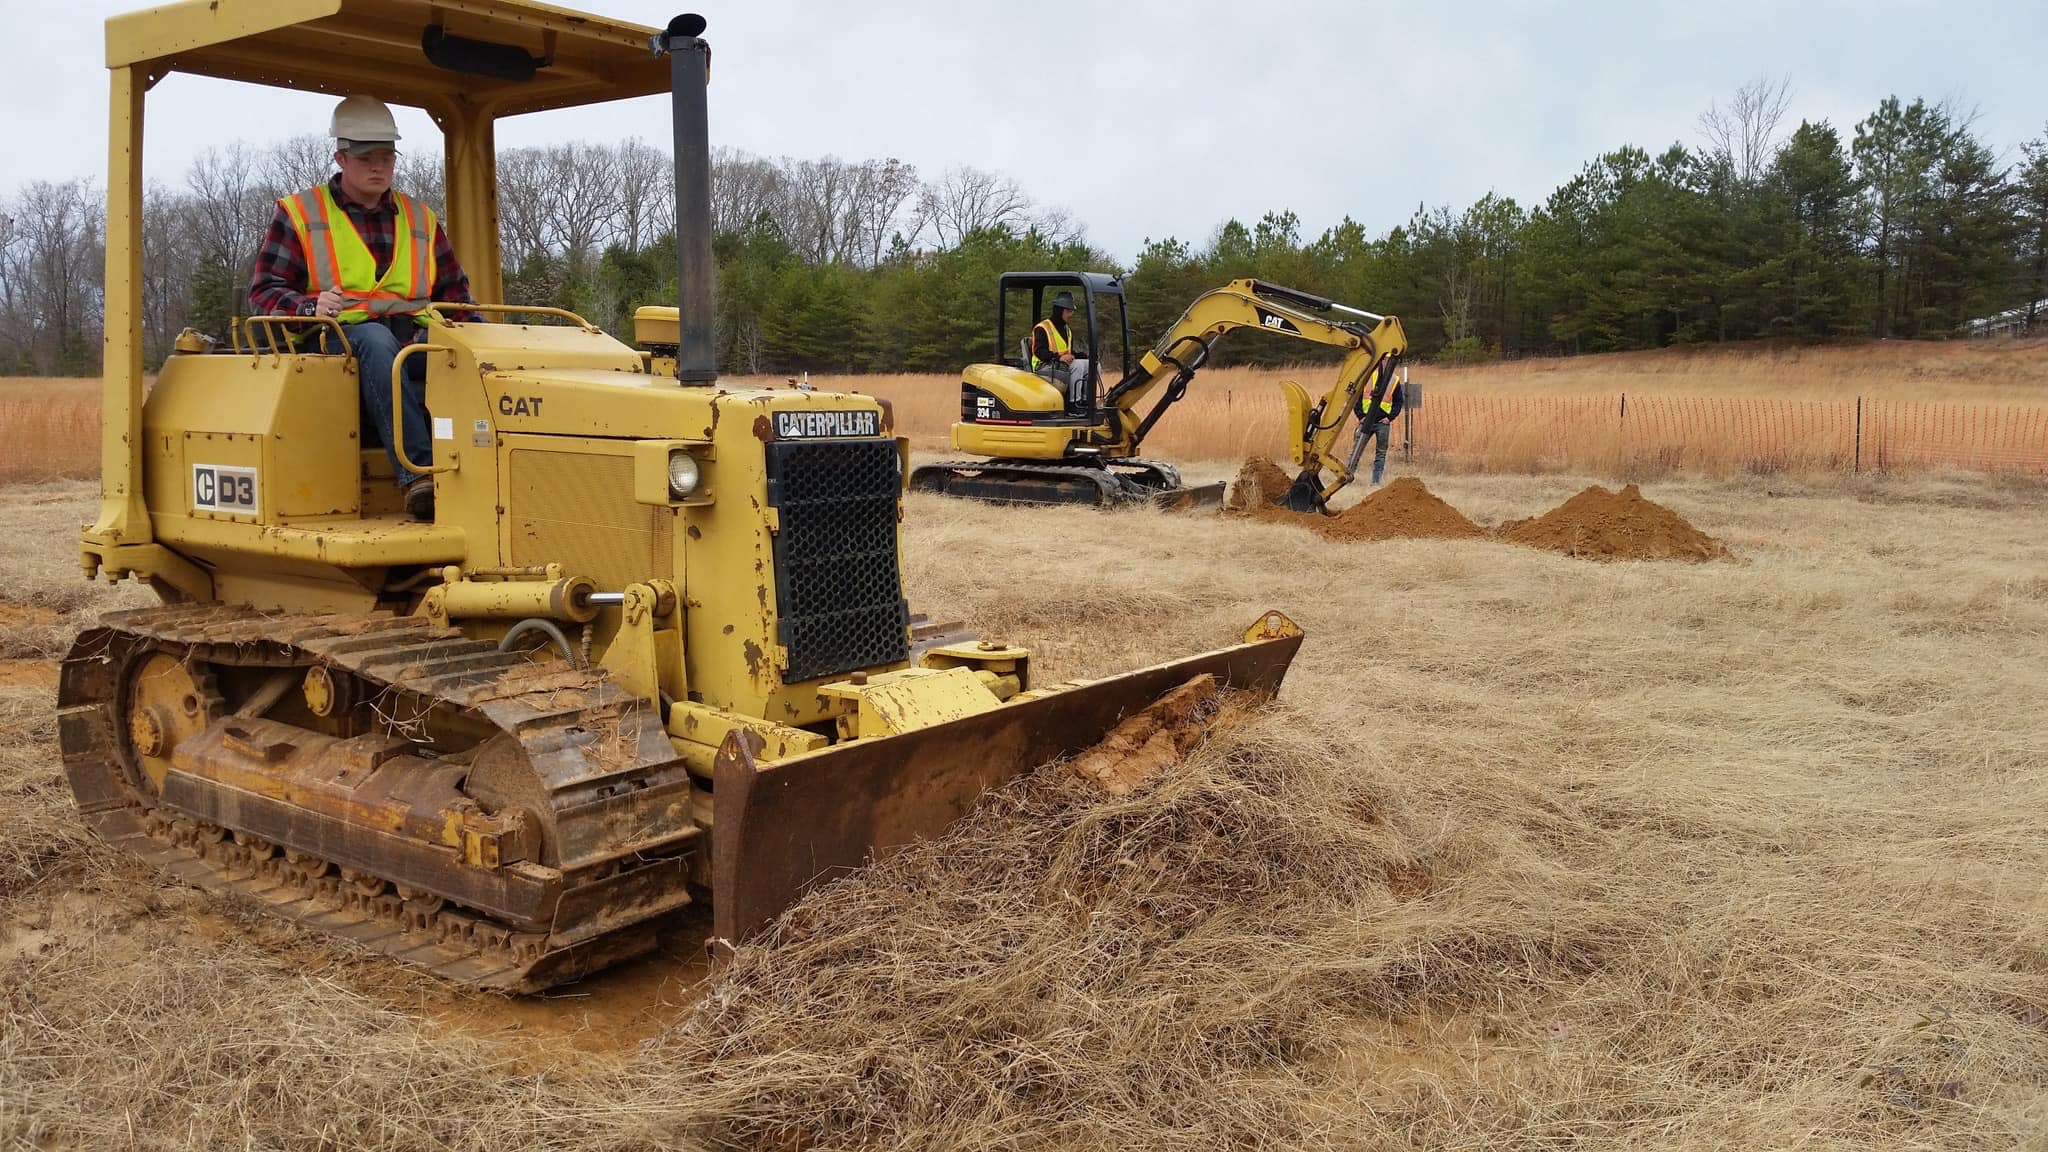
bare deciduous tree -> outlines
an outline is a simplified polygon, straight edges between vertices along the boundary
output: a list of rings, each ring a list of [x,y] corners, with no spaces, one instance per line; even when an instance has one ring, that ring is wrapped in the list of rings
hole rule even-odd
[[[1033,203],[1028,195],[1008,176],[963,166],[949,169],[938,182],[925,185],[921,197],[921,210],[941,247],[956,247],[966,236],[980,229],[1025,223]]]
[[[889,239],[896,231],[905,206],[919,191],[918,173],[914,166],[890,158],[862,162],[854,171],[842,230],[845,234],[841,247],[856,257],[858,262],[870,267],[880,263]]]
[[[668,154],[635,138],[619,144],[617,159],[619,212],[617,241],[630,250],[637,251],[649,244],[673,222],[673,167]]]
[[[1726,108],[1713,105],[1699,117],[1699,127],[1712,152],[1724,160],[1738,179],[1747,182],[1760,178],[1776,151],[1778,130],[1790,105],[1789,76],[1774,80],[1766,76],[1739,87]]]
[[[781,170],[771,162],[736,149],[722,148],[714,150],[712,161],[712,212],[714,229],[723,232],[742,232],[766,215],[772,216],[783,197]]]
[[[336,170],[333,156],[335,149],[332,138],[313,134],[300,134],[272,144],[263,152],[260,165],[261,177],[270,192],[280,198],[326,183]]]
[[[26,186],[8,214],[12,219],[10,230],[18,236],[18,272],[23,279],[22,305],[28,333],[25,343],[30,360],[39,374],[84,367],[70,361],[86,352],[98,330],[100,318],[99,284],[103,263],[101,224],[105,203],[90,182],[73,180],[60,183],[37,181]]]
[[[272,189],[261,173],[259,157],[250,147],[238,140],[224,149],[210,147],[195,159],[185,179],[193,200],[192,225],[203,252],[223,257],[246,270],[274,214]]]

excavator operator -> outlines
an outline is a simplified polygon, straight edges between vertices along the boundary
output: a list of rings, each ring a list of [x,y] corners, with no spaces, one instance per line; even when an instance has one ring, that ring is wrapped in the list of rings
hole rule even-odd
[[[1075,307],[1072,293],[1062,291],[1053,300],[1047,317],[1035,326],[1032,339],[1032,371],[1052,381],[1064,385],[1070,411],[1085,411],[1091,407],[1094,398],[1090,381],[1089,360],[1076,356],[1072,350],[1070,323]]]
[[[330,120],[338,172],[325,183],[281,200],[254,264],[249,296],[253,313],[334,318],[358,364],[364,423],[385,443],[407,512],[418,520],[434,519],[433,478],[410,472],[389,442],[393,426],[391,367],[400,348],[419,339],[428,321],[421,313],[433,302],[473,302],[466,276],[432,208],[392,188],[398,134],[394,119],[383,101],[360,95],[342,99]],[[407,456],[416,462],[431,462],[432,444],[425,402],[425,362],[416,358],[407,367],[400,413]]]

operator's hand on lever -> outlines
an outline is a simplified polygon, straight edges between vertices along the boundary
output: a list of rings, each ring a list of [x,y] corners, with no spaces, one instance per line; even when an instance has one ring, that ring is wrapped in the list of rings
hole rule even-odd
[[[320,317],[336,317],[344,306],[345,299],[341,291],[335,287],[329,287],[320,293],[316,301],[315,316]]]

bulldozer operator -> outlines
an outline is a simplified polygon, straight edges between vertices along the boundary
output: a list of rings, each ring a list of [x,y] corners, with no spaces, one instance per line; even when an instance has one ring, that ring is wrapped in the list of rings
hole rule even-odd
[[[363,425],[383,440],[408,514],[421,521],[434,519],[433,477],[412,472],[403,461],[432,462],[432,444],[425,401],[425,364],[417,357],[407,365],[401,404],[405,458],[388,442],[393,425],[391,369],[399,349],[419,339],[428,320],[422,313],[432,303],[474,303],[467,277],[433,209],[392,187],[399,135],[389,107],[375,97],[351,95],[336,105],[331,122],[337,172],[326,183],[281,199],[254,265],[249,296],[252,314],[334,318],[358,363]],[[322,340],[332,344],[332,329],[322,329]]]
[[[1070,322],[1076,307],[1072,293],[1062,291],[1056,296],[1049,309],[1049,315],[1035,326],[1032,338],[1032,370],[1050,381],[1064,385],[1070,411],[1085,411],[1091,407],[1094,399],[1090,381],[1089,360],[1073,353]]]

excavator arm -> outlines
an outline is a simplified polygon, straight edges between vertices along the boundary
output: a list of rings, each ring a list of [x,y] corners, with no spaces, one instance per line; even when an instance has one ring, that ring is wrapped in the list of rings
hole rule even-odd
[[[1102,400],[1110,418],[1109,440],[1127,444],[1133,452],[1168,408],[1181,398],[1218,338],[1237,328],[1253,328],[1345,350],[1334,382],[1323,395],[1314,398],[1297,382],[1283,381],[1288,413],[1290,459],[1302,469],[1283,503],[1298,512],[1325,509],[1330,497],[1353,478],[1358,452],[1342,455],[1336,448],[1345,424],[1378,402],[1394,381],[1396,365],[1408,346],[1399,319],[1354,309],[1321,297],[1251,279],[1239,279],[1199,296],[1160,340]],[[1157,402],[1141,413],[1142,401],[1157,393]],[[1334,474],[1326,485],[1321,478],[1325,468]],[[1363,424],[1353,437],[1362,445]]]

